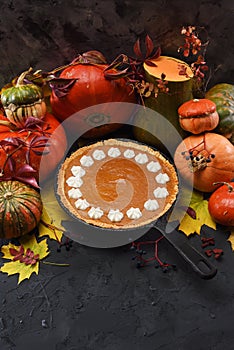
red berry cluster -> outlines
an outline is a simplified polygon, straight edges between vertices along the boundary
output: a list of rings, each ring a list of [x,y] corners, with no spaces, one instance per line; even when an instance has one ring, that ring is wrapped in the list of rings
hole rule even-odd
[[[164,236],[160,236],[157,240],[153,241],[133,242],[130,249],[134,251],[135,251],[136,255],[134,256],[133,256],[132,260],[137,260],[137,265],[136,263],[137,268],[143,267],[147,264],[151,262],[156,261],[156,263],[155,268],[161,267],[159,268],[161,268],[163,272],[167,272],[169,268],[176,269],[176,265],[167,263],[162,261],[159,257],[158,250],[158,245],[160,241],[164,238]],[[148,246],[147,245],[154,246],[154,252],[153,256],[146,258],[142,257],[147,253],[146,251],[142,249],[142,246]]]

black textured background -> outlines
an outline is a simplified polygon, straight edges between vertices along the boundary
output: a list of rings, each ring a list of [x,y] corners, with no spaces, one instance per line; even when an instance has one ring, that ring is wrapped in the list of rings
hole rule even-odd
[[[0,350],[32,349],[37,350],[174,350],[232,350],[234,346],[234,258],[226,233],[203,229],[202,236],[215,236],[217,246],[225,250],[221,260],[214,262],[218,269],[218,273],[211,281],[200,280],[166,242],[160,242],[160,257],[177,264],[178,270],[165,273],[151,266],[138,270],[131,259],[132,253],[125,247],[105,250],[90,248],[74,243],[70,251],[62,249],[61,253],[56,253],[57,243],[50,243],[52,251],[48,260],[62,263],[67,262],[71,264],[68,268],[49,266],[41,264],[39,276],[34,276],[17,287],[17,276],[9,277],[2,273],[0,278]],[[92,49],[99,49],[110,61],[119,53],[132,53],[132,46],[138,36],[143,37],[147,33],[151,36],[155,43],[161,46],[164,54],[175,54],[180,40],[179,31],[182,25],[193,24],[206,27],[210,36],[210,43],[207,55],[208,64],[214,68],[221,64],[220,68],[212,78],[210,84],[218,82],[233,82],[234,56],[234,2],[229,0],[217,1],[169,1],[163,0],[149,1],[105,0],[107,1],[77,0],[28,0],[14,1],[0,0],[0,87],[28,67],[48,70],[70,61],[79,53]],[[194,236],[190,238],[192,244],[202,251],[200,237]]]
[[[233,25],[234,5],[233,1],[227,0],[218,1],[150,0],[103,0],[99,1],[89,0],[23,0],[19,1],[13,0],[1,0],[0,5],[0,55],[1,59],[0,76],[0,85],[31,66],[36,69],[43,69],[48,70],[68,62],[84,51],[95,49],[102,51],[108,60],[112,60],[120,53],[132,54],[132,46],[138,37],[144,37],[146,33],[150,35],[156,45],[160,45],[164,54],[176,55],[177,49],[181,42],[180,29],[183,25],[195,24],[206,28],[209,34],[210,43],[207,55],[207,60],[212,68],[221,67],[213,78],[212,84],[218,81],[232,82],[234,46]]]

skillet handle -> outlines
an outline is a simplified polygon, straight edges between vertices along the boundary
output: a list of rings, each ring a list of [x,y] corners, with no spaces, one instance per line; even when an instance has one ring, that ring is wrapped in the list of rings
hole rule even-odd
[[[192,268],[201,278],[206,279],[210,279],[215,276],[217,272],[217,268],[204,256],[200,252],[190,245],[188,241],[176,230],[172,228],[171,232],[166,232],[161,225],[154,227],[164,236],[183,258],[183,259],[189,263]]]
[[[182,242],[184,243],[178,245],[173,242],[170,241],[170,242],[178,252],[190,265],[193,269],[201,278],[205,279],[209,279],[213,278],[216,274],[217,272],[217,268],[205,257],[198,251],[188,243],[186,242]]]

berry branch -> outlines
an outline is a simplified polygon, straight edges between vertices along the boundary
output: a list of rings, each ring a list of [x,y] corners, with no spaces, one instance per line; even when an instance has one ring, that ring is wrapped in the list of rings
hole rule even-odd
[[[162,261],[159,256],[158,249],[159,242],[164,238],[164,236],[160,236],[159,238],[153,241],[151,241],[133,242],[130,249],[134,251],[137,255],[136,255],[131,259],[133,260],[137,260],[137,268],[143,267],[147,264],[151,262],[155,261],[159,264],[155,266],[156,268],[160,267],[161,268],[163,272],[167,272],[169,268],[173,268],[174,270],[176,269],[176,265],[167,263]],[[154,245],[154,254],[152,257],[146,258],[142,257],[147,253],[146,251],[142,249],[142,246],[146,246],[147,245]]]

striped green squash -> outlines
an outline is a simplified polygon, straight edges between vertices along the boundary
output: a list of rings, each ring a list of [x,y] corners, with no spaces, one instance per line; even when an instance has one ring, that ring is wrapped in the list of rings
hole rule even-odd
[[[13,180],[9,180],[7,181],[1,181],[0,184],[0,238],[5,239],[9,239],[22,236],[28,233],[34,229],[37,225],[39,223],[42,212],[42,203],[40,195],[37,191],[30,186],[23,183],[19,181]]]
[[[43,97],[43,93],[41,88],[33,83],[25,84],[24,79],[28,72],[28,71],[21,74],[14,86],[4,89],[3,87],[1,94],[1,100],[7,119],[13,124],[18,127],[23,127],[28,117],[32,117],[42,119],[46,112],[46,104]]]
[[[229,138],[232,143],[234,143],[234,85],[226,83],[221,83],[213,86],[206,94],[206,98],[212,100],[216,104],[216,108],[219,115],[219,123],[215,131]]]

